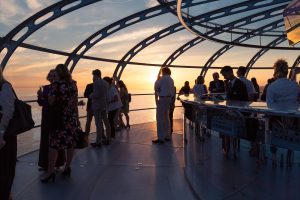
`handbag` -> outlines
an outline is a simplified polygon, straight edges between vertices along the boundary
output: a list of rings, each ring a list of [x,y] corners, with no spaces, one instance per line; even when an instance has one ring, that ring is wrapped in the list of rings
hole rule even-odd
[[[89,143],[89,134],[84,132],[80,127],[77,132],[75,144],[75,149],[82,149],[88,147]]]
[[[9,123],[5,133],[6,136],[10,136],[11,134],[16,135],[27,131],[33,128],[35,124],[35,123],[32,118],[31,106],[19,99],[18,98],[13,88],[12,89],[16,98],[14,104],[15,110],[12,118]],[[5,82],[9,84],[11,83],[7,82]],[[2,90],[2,85],[1,88]]]

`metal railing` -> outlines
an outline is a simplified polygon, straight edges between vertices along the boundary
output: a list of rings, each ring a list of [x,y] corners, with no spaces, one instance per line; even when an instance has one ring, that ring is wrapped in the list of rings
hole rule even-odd
[[[149,110],[153,110],[157,108],[155,107],[150,107],[148,108],[142,108],[136,109],[132,109],[128,110],[131,112],[142,111]],[[144,93],[140,94],[130,94],[133,96],[151,96],[155,94],[153,93]],[[30,103],[37,103],[37,100],[26,100],[23,102]],[[36,125],[32,128],[37,128],[41,127],[41,124],[37,125]],[[80,119],[86,118],[86,115],[82,116],[79,116],[79,120]],[[87,99],[84,97],[78,97],[78,99]],[[181,106],[174,106],[177,107],[183,107]],[[176,94],[178,94],[177,92]]]

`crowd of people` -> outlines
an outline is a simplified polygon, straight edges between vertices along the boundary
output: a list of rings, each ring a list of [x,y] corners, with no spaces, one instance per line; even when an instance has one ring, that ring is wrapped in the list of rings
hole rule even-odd
[[[75,146],[78,141],[78,135],[82,130],[79,119],[78,110],[78,91],[76,81],[72,79],[71,73],[65,65],[60,64],[54,69],[50,70],[47,76],[49,84],[40,87],[37,93],[37,102],[42,108],[41,131],[40,148],[38,162],[39,170],[45,172],[40,179],[43,183],[55,180],[57,169],[63,167],[62,175],[66,177],[70,177],[72,171],[71,166]],[[95,142],[90,144],[93,147],[99,147],[110,144],[111,138],[115,138],[115,131],[118,125],[121,128],[130,128],[129,117],[129,93],[123,81],[119,81],[115,84],[113,78],[107,77],[102,78],[100,70],[97,69],[92,71],[93,83],[87,85],[85,90],[84,95],[88,100],[86,109],[87,113],[87,118],[85,126],[85,134],[89,133],[93,116],[95,117],[95,121],[97,137]],[[17,139],[16,134],[5,132],[14,112],[14,102],[16,98],[11,84],[3,77],[2,70],[0,70],[0,156],[0,199],[7,200],[12,198],[10,193],[14,177],[16,164],[17,152]],[[125,114],[126,126],[121,118]],[[103,125],[105,125],[105,132]]]
[[[55,181],[56,167],[63,167],[62,175],[68,178],[71,174],[71,165],[78,132],[81,130],[78,113],[78,91],[76,82],[65,65],[60,64],[49,72],[47,78],[49,85],[42,86],[38,91],[38,103],[42,108],[41,137],[38,166],[46,173],[41,178],[41,182]],[[218,72],[213,73],[213,78],[207,90],[203,76],[198,76],[193,88],[187,80],[179,91],[179,95],[193,93],[197,98],[201,98],[208,94],[226,94],[227,100],[250,101],[266,101],[269,107],[298,105],[299,89],[294,77],[300,72],[297,67],[293,72],[290,81],[287,77],[288,73],[288,63],[280,58],[274,65],[274,77],[268,80],[261,97],[259,86],[255,78],[248,80],[245,76],[248,69],[242,66],[238,68],[236,77],[231,66],[224,66],[220,72],[225,80],[220,80]],[[90,133],[92,118],[95,117],[96,135],[96,141],[90,144],[97,149],[103,145],[109,145],[111,141],[116,135],[116,128],[130,128],[129,117],[129,104],[131,97],[124,82],[120,80],[116,84],[114,79],[107,76],[103,78],[100,69],[92,70],[93,83],[87,85],[83,95],[88,99],[86,110],[87,114],[85,132]],[[0,199],[6,200],[11,198],[10,194],[15,172],[17,150],[17,139],[15,134],[7,134],[6,129],[14,112],[14,102],[16,98],[11,84],[4,77],[0,69],[0,104],[1,108],[0,121]],[[156,108],[157,138],[151,141],[155,144],[163,144],[171,140],[173,131],[173,112],[175,107],[176,89],[174,81],[171,77],[171,70],[167,67],[162,67],[154,86]],[[231,138],[222,135],[222,146],[224,154],[227,157],[231,139],[233,142],[233,151],[235,159],[238,138]],[[125,115],[126,125],[122,120]]]
[[[287,79],[288,73],[288,64],[284,59],[279,59],[274,64],[274,76],[268,80],[268,84],[264,88],[262,95],[260,95],[260,88],[255,77],[250,80],[246,79],[247,68],[243,66],[238,67],[235,77],[232,66],[224,66],[220,72],[224,78],[224,81],[219,79],[219,73],[217,72],[213,73],[213,79],[209,84],[208,90],[203,76],[198,76],[195,82],[195,84],[191,89],[189,81],[185,81],[183,86],[179,91],[177,98],[183,94],[187,95],[193,93],[196,98],[207,98],[208,91],[212,94],[225,94],[227,100],[240,101],[266,101],[269,108],[281,109],[294,108],[298,107],[299,87],[295,80],[296,75],[300,72],[299,68],[295,68],[291,73],[291,79]],[[169,68],[165,67],[161,71],[162,73],[155,83],[155,98],[157,106],[157,138],[151,142],[155,143],[162,144],[170,139],[172,129],[171,124],[173,120],[170,114],[173,110],[171,105],[175,96],[174,88],[175,88],[173,79],[171,77],[171,72]],[[230,148],[230,144],[232,141],[234,159],[237,159],[237,150],[239,146],[239,137],[230,137],[220,133],[222,140],[222,147],[225,158],[228,158]],[[249,151],[250,154],[256,154],[253,139],[253,137],[251,136],[251,148]],[[254,125],[248,129],[255,132],[256,125]],[[247,113],[242,113],[246,116],[250,115]]]

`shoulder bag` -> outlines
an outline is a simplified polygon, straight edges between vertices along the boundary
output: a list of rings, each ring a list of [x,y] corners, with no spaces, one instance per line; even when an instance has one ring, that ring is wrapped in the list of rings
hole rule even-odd
[[[10,121],[5,133],[6,136],[15,135],[25,132],[33,128],[35,123],[34,122],[32,118],[31,106],[19,99],[18,98],[12,86],[12,89],[16,98],[14,103],[15,109],[12,119]],[[9,82],[5,82],[7,83],[11,85]],[[1,88],[2,90],[2,85]]]

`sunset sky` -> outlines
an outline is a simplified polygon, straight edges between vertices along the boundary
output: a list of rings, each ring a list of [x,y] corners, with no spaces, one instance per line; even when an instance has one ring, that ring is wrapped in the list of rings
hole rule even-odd
[[[157,5],[156,0],[103,0],[70,13],[50,23],[39,30],[29,37],[25,42],[43,47],[70,52],[79,44],[96,31],[118,20],[142,10]],[[22,48],[18,48],[14,55],[11,58],[5,70],[4,74],[19,90],[23,88],[38,88],[39,86],[48,83],[45,79],[47,72],[58,64],[65,62],[66,57],[39,52]],[[178,22],[178,19],[173,15],[169,14],[165,14],[128,27],[106,38],[86,53],[86,55],[114,59],[121,59],[125,53],[142,40],[160,30]],[[56,0],[0,0],[0,36],[3,37],[12,29],[27,18],[42,9],[58,1]],[[196,36],[184,30],[162,39],[143,50],[131,61],[162,64],[171,53],[184,44]],[[123,73],[122,78],[130,90],[152,90],[153,86],[159,67],[128,65]],[[224,45],[206,41],[192,48],[178,58],[173,64],[203,66],[213,53]],[[91,82],[91,71],[96,68],[102,69],[103,76],[111,76],[116,66],[116,63],[100,62],[81,59],[72,75],[77,82],[81,91],[87,83]],[[240,47],[235,47],[219,58],[212,66],[222,66],[227,65],[236,66],[245,65],[259,49],[251,49]],[[262,67],[271,66],[279,58],[285,58],[291,66],[300,52],[294,51],[287,51],[271,50],[261,58],[257,62],[254,67]],[[184,69],[172,68],[172,75],[175,81],[175,85],[179,88],[183,85],[184,81],[189,80],[192,84],[200,72],[200,69]],[[260,85],[264,85],[267,79],[272,76],[272,70],[252,70],[249,75],[249,78],[256,76]],[[213,9],[208,7],[198,7],[198,9],[193,9],[193,14],[200,14],[205,9]],[[206,77],[206,85],[211,81],[211,74],[216,71],[210,70]],[[241,0],[235,0],[231,3],[241,2]],[[3,55],[0,55],[1,61]]]

